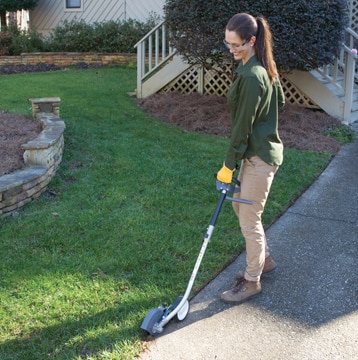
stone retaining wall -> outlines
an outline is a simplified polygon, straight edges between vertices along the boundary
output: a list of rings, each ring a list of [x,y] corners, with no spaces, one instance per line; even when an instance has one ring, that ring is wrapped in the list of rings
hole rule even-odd
[[[37,138],[23,145],[25,168],[0,177],[0,217],[8,215],[12,212],[38,197],[45,191],[48,184],[55,174],[62,159],[64,140],[63,134],[65,129],[65,122],[59,117],[60,103],[60,98],[41,98],[37,99],[29,99],[32,104],[32,109],[33,117],[42,124],[42,131]]]
[[[53,64],[59,66],[69,66],[84,63],[92,65],[126,65],[136,61],[136,54],[116,53],[82,53],[60,52],[56,53],[50,52],[39,52],[37,53],[24,53],[18,56],[0,56],[0,67],[15,65],[28,65],[49,64]]]

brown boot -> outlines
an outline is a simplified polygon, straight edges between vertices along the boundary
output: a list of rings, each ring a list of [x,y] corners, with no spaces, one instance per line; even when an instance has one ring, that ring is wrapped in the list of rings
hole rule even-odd
[[[271,272],[276,269],[277,266],[275,262],[270,255],[265,259],[265,263],[263,269],[262,274]],[[240,270],[237,274],[237,280],[244,278],[244,274],[245,272],[244,270]]]
[[[260,281],[249,281],[243,278],[238,280],[234,287],[231,289],[222,293],[221,298],[223,302],[230,303],[236,303],[243,302],[253,297],[261,292],[261,286]]]
[[[268,273],[276,269],[277,266],[275,262],[271,256],[271,255],[266,258],[265,257],[265,261],[262,273]]]

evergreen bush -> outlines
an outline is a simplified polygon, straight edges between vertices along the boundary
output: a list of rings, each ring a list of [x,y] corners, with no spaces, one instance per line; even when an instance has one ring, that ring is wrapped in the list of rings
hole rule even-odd
[[[65,21],[60,25],[53,29],[47,41],[47,45],[48,51],[86,52],[108,52],[135,53],[134,45],[150,30],[156,25],[157,18],[152,17],[144,23],[131,19],[124,21],[113,21],[99,22],[92,24],[88,24],[83,20],[78,21],[74,20],[70,21]]]
[[[44,50],[44,44],[42,36],[38,32],[34,30],[24,31],[19,29],[14,25],[10,25],[5,30],[0,32],[0,55],[18,55],[25,52],[39,52]]]
[[[35,30],[22,31],[18,29],[14,24],[9,29],[10,34],[11,38],[11,42],[9,46],[9,54],[12,55],[31,52],[40,52],[44,50],[44,44],[42,36]]]
[[[134,45],[156,25],[155,19],[151,19],[144,23],[132,19],[125,21],[111,21],[94,24],[95,42],[95,46],[93,51],[102,52],[113,52],[132,53],[136,51]]]
[[[309,2],[305,0],[278,0],[274,1],[262,0],[166,0],[164,8],[168,26],[171,32],[171,44],[191,63],[207,64],[209,58],[212,62],[222,62],[228,56],[224,54],[223,40],[227,21],[235,14],[241,12],[249,13],[254,16],[263,15],[269,22],[274,38],[274,49],[276,62],[281,70],[310,70],[331,62],[338,53],[344,30],[348,23],[347,0],[313,0]]]
[[[160,19],[155,14],[150,16],[146,22],[141,22],[130,19],[126,21],[111,21],[89,24],[82,20],[65,21],[51,31],[49,36],[45,38],[35,30],[24,31],[20,30],[14,25],[7,27],[5,31],[0,31],[0,55],[18,55],[25,52],[39,52],[43,51],[56,52],[81,52],[136,53],[134,45],[156,25]]]
[[[46,41],[48,51],[59,52],[87,52],[92,51],[94,46],[93,42],[94,36],[94,29],[92,25],[88,24],[83,20],[70,20],[72,21],[65,20],[61,25],[54,28],[51,32],[49,36]]]
[[[9,47],[11,44],[11,34],[7,31],[1,31],[0,34],[0,56],[8,55],[9,53]]]

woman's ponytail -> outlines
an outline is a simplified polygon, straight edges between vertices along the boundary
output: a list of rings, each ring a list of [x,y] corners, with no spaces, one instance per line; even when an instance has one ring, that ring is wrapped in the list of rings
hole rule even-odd
[[[256,54],[259,60],[265,68],[272,83],[277,79],[278,75],[276,66],[274,61],[273,52],[273,40],[271,31],[267,22],[263,17],[256,17],[257,28],[257,32],[256,37],[255,48]]]

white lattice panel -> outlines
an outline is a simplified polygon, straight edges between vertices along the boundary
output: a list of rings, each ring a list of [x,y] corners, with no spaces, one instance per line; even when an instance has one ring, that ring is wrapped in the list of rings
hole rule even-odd
[[[198,90],[198,67],[194,66],[187,71],[185,73],[178,77],[163,88],[160,92],[165,93],[173,91],[176,91],[184,94],[188,94],[199,91]]]
[[[280,79],[285,96],[286,102],[288,102],[292,104],[299,105],[308,108],[315,109],[319,109],[319,107],[314,101],[309,98],[304,94],[288,80],[284,77],[280,75]]]
[[[230,86],[232,81],[232,77],[231,66],[227,65],[220,68],[216,67],[214,71],[206,70],[204,72],[204,83],[203,85],[205,94],[216,95],[222,96],[226,94]]]
[[[200,69],[196,66],[191,67],[188,71],[181,75],[163,88],[160,92],[165,93],[175,91],[185,94],[189,94],[195,92],[201,92],[206,95],[212,95],[225,96],[232,82],[232,77],[231,66],[229,65],[218,68],[214,70],[204,69],[203,84],[200,84]],[[304,94],[289,81],[283,77],[281,77],[281,82],[287,102],[309,108],[316,109],[320,107],[316,104]]]

